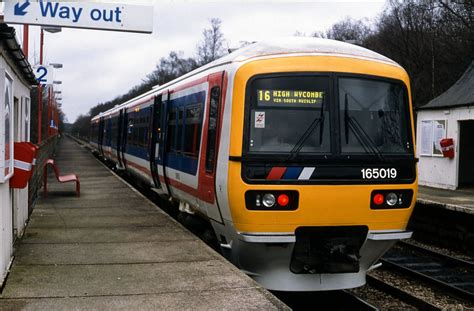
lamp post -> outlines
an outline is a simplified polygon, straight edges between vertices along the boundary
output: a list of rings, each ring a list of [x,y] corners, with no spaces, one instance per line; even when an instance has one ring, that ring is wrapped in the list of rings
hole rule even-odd
[[[38,138],[37,140],[38,144],[41,143],[42,139],[42,125],[43,103],[43,88],[41,84],[38,87]],[[43,60],[44,38],[44,31],[46,31],[52,33],[56,33],[61,31],[61,27],[41,27],[40,36],[40,65],[43,65]]]
[[[53,104],[55,91],[53,90],[53,86],[49,86],[48,89],[48,98],[47,119],[47,137],[51,137],[54,133],[54,129],[51,125],[52,121],[55,122],[56,117],[56,113],[55,108]],[[63,68],[63,65],[59,63],[50,63],[49,65],[56,69]],[[53,81],[53,84],[60,84],[63,82],[59,81]]]

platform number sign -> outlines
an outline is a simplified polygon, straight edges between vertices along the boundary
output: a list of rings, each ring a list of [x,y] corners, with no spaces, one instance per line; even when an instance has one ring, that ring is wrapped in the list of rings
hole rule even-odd
[[[34,67],[35,76],[38,81],[41,85],[45,85],[52,84],[53,82],[53,77],[52,68],[49,66],[45,66],[39,65]]]

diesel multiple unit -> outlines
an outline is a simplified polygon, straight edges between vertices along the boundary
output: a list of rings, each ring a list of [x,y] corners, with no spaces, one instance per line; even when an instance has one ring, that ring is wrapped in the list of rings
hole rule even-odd
[[[209,221],[218,239],[223,254],[233,263],[267,288],[275,290],[294,291],[329,290],[356,287],[364,284],[366,273],[384,252],[397,241],[411,236],[406,227],[415,202],[417,187],[417,176],[409,79],[406,71],[390,59],[371,51],[351,44],[316,38],[287,38],[252,44],[94,117],[91,126],[91,143],[101,156],[113,162],[117,169],[133,174],[160,194],[177,202],[181,212],[194,214]]]

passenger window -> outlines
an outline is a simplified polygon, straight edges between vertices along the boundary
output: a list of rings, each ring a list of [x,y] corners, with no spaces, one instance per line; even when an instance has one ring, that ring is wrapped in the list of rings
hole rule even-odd
[[[215,87],[211,89],[210,103],[209,116],[209,123],[207,137],[206,160],[206,172],[211,173],[214,171],[214,166],[216,155],[217,126],[218,122],[219,107],[220,93],[220,87]]]
[[[183,135],[183,119],[184,109],[185,108],[181,107],[179,108],[178,109],[177,128],[176,134],[177,138],[176,145],[176,152],[180,153],[181,152],[183,151],[182,145]]]
[[[176,134],[176,116],[177,116],[176,112],[176,108],[175,108],[171,110],[170,110],[169,114],[168,129],[167,150],[175,152],[176,150],[175,146]]]
[[[134,143],[133,134],[134,123],[134,119],[131,117],[128,122],[128,127],[127,134],[128,132],[127,139],[128,143],[131,145],[135,144]]]
[[[202,104],[197,104],[186,107],[185,125],[184,136],[184,146],[183,150],[184,154],[193,157],[197,158],[199,153],[200,147],[201,134],[202,122]]]

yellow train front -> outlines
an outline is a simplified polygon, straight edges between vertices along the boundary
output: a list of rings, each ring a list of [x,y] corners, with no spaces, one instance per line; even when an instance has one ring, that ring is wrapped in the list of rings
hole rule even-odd
[[[328,290],[357,287],[365,284],[365,275],[383,253],[397,241],[411,236],[406,227],[415,203],[417,188],[417,176],[409,79],[404,69],[394,62],[376,53],[353,45],[327,40],[299,38],[267,43],[261,43],[244,50],[227,65],[228,85],[222,119],[216,179],[216,197],[220,208],[222,223],[212,222],[224,253],[231,261],[266,287],[273,290],[296,291]]]

